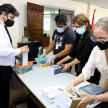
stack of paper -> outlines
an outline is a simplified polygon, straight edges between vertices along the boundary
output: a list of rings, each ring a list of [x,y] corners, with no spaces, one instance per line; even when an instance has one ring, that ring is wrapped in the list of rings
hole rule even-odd
[[[60,73],[62,72],[60,71],[64,68],[63,67],[62,65],[54,64],[56,65],[48,66],[48,71],[54,74],[54,75]],[[65,71],[67,72],[71,72],[70,69],[70,68]]]
[[[28,62],[28,53],[20,53],[21,58],[20,59],[20,63],[23,65],[21,66],[26,66]]]
[[[55,103],[55,99],[56,93],[58,89],[59,88],[63,89],[64,87],[60,85],[56,85],[58,86],[55,86],[43,89],[42,92],[43,96],[48,100],[48,102],[52,104]]]
[[[40,57],[34,59],[36,60],[38,66],[41,67],[45,67],[49,66],[53,64],[52,62],[48,65],[46,65],[47,58],[38,58]]]
[[[17,62],[19,63],[15,63],[17,64],[13,67],[14,71],[20,74],[23,74],[33,69],[32,66],[33,68],[33,63],[28,61],[28,64],[26,66],[22,66],[21,63]]]
[[[79,102],[80,102],[82,98],[80,96],[79,98],[77,94],[72,92],[71,90],[65,89],[58,89],[55,99],[56,104],[61,108],[75,108]]]

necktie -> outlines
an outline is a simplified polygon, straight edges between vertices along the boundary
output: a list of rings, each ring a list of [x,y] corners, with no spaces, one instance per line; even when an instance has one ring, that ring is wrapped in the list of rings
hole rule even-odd
[[[12,46],[13,48],[12,41],[12,40],[8,30],[6,26],[4,26],[9,38]],[[16,63],[16,58],[15,60],[15,65]]]
[[[6,26],[4,26],[7,33],[10,40],[12,46],[12,40],[8,30]]]

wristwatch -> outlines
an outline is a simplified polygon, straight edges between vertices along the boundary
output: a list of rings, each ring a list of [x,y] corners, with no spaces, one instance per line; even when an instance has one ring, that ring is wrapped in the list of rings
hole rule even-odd
[[[96,95],[93,95],[94,99],[93,102],[94,104],[98,103],[98,99],[97,99]]]

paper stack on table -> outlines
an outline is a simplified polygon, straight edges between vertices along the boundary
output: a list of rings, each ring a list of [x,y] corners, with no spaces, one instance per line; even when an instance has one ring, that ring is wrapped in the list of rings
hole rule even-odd
[[[20,74],[23,74],[33,69],[33,63],[28,61],[27,65],[26,66],[22,66],[21,63],[17,62],[15,66],[13,68],[14,71]]]
[[[49,66],[53,64],[52,62],[48,65],[46,65],[47,58],[41,58],[37,57],[39,58],[35,58],[35,62],[36,61],[38,66],[41,67],[45,67]]]
[[[62,65],[54,64],[56,65],[48,66],[48,71],[54,74],[54,75],[57,74],[61,73],[61,71],[63,68],[63,66]],[[70,69],[71,68],[67,69],[66,73],[67,72],[71,72]]]
[[[55,86],[43,89],[42,92],[43,95],[50,104],[51,104],[55,103],[55,99],[56,93],[58,89],[59,88],[64,89],[64,87],[60,85],[57,85]]]

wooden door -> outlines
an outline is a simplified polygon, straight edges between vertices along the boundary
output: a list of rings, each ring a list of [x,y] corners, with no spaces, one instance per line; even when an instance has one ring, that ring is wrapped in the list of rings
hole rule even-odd
[[[74,11],[65,10],[59,9],[59,13],[62,14],[64,14],[67,18],[68,21],[67,24],[70,28],[73,28],[73,20],[72,22],[74,15]]]
[[[44,11],[44,7],[39,5],[34,4],[27,2],[27,29],[28,27],[27,31],[29,38],[30,41],[36,41],[37,40],[42,42],[43,45],[43,25]]]

